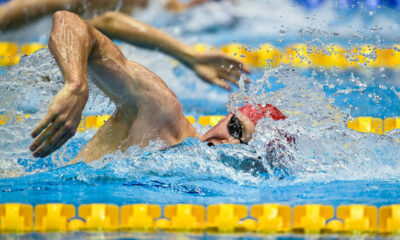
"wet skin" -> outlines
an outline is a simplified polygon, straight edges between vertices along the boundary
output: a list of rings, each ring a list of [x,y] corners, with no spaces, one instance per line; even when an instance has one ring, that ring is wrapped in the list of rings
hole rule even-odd
[[[204,81],[229,89],[228,81],[237,85],[242,72],[249,72],[243,63],[233,58],[217,52],[199,53],[168,35],[152,27],[133,19],[123,14],[112,12],[92,20],[90,24],[75,14],[63,10],[54,14],[53,21],[53,28],[50,36],[49,47],[64,77],[65,85],[54,98],[45,117],[32,132],[32,137],[36,139],[29,148],[35,157],[45,157],[58,149],[75,134],[80,122],[81,116],[89,95],[87,75],[88,70],[94,77],[93,81],[99,89],[114,102],[117,107],[115,112],[71,162],[74,163],[80,160],[87,162],[99,159],[106,154],[113,153],[119,150],[125,152],[131,145],[146,146],[151,142],[160,140],[168,147],[178,144],[188,137],[198,137],[212,145],[223,143],[239,143],[240,141],[230,136],[227,127],[230,117],[226,117],[202,137],[196,131],[183,114],[181,106],[175,95],[161,79],[149,70],[137,63],[128,60],[114,43],[97,29],[101,29],[106,32],[123,35],[127,41],[136,45],[159,50],[172,56],[179,60],[192,70]],[[248,142],[254,132],[254,124],[244,115],[237,112],[237,116],[243,127],[243,135],[241,141]]]
[[[145,8],[148,4],[148,0],[12,0],[0,6],[0,30],[5,31],[21,27],[28,23],[47,15],[52,14],[57,11],[66,10],[84,16],[88,19],[94,16],[100,15],[109,11],[119,11],[127,14],[131,14],[133,10],[140,8]],[[181,12],[186,10],[191,7],[210,1],[211,0],[192,0],[188,2],[182,2],[179,0],[169,0],[165,7],[170,10],[176,12]]]
[[[242,143],[248,143],[251,139],[255,131],[255,126],[253,122],[245,115],[240,112],[236,112],[235,114],[238,119],[239,120],[243,130],[242,136],[240,140],[235,138],[228,132],[228,123],[232,116],[232,113],[229,114],[222,119],[212,128],[200,137],[201,141],[207,141],[209,146],[214,146],[217,144],[239,144],[241,139]]]

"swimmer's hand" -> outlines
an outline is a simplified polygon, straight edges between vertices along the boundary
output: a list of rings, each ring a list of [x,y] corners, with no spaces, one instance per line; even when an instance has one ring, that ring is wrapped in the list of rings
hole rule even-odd
[[[62,89],[60,90],[54,98],[52,103],[45,117],[32,132],[31,136],[36,139],[30,147],[34,157],[40,157],[42,158],[47,156],[59,148],[75,134],[80,122],[82,112],[86,104],[88,96],[88,90],[79,91],[72,89],[68,84]]]
[[[193,62],[191,66],[196,73],[201,78],[205,81],[216,85],[228,90],[232,89],[228,83],[229,82],[238,85],[242,73],[250,73],[250,69],[246,65],[240,61],[234,58],[218,52],[208,52],[206,53],[197,53]],[[246,81],[249,82],[249,81],[246,77]]]

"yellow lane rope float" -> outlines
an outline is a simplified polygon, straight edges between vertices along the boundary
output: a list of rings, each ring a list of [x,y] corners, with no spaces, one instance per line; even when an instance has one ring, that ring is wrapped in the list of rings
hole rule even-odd
[[[364,45],[348,48],[334,44],[323,47],[310,46],[305,44],[294,44],[281,49],[269,44],[264,44],[255,48],[251,48],[241,44],[235,43],[224,45],[218,49],[223,52],[236,58],[253,67],[274,67],[278,66],[282,63],[289,64],[294,67],[301,68],[317,68],[321,67],[329,69],[335,67],[341,69],[367,67],[378,68],[382,67],[389,68],[400,68],[400,45],[396,45],[384,47],[378,47],[371,45]],[[20,46],[16,43],[10,42],[0,42],[0,66],[4,66],[17,65],[21,56],[31,54],[39,49],[47,47],[45,44],[37,43],[28,43]],[[200,53],[218,48],[208,46],[205,44],[196,44],[192,47]]]
[[[347,122],[347,128],[355,130],[361,132],[368,133],[385,134],[393,130],[400,129],[400,117],[396,117],[383,119],[370,117],[366,116],[367,117],[360,117],[352,119]],[[83,132],[90,129],[98,129],[109,119],[110,115],[99,115],[97,116],[88,116],[84,117],[83,116],[78,128],[78,132]],[[196,122],[196,117],[190,116],[185,117],[193,124],[197,123],[204,126],[213,126],[217,124],[224,116],[218,115],[212,115],[208,116],[200,116]],[[4,125],[9,122],[13,122],[16,120],[18,124],[31,116],[27,114],[24,115],[19,115],[15,117],[11,116],[4,115],[0,115],[0,125]]]
[[[373,234],[388,235],[400,233],[400,205],[393,205],[378,207],[367,205],[346,205],[337,207],[335,212],[334,206],[314,204],[291,206],[275,204],[259,204],[250,206],[233,204],[218,204],[206,206],[189,204],[166,205],[163,209],[160,205],[140,204],[124,205],[120,207],[110,204],[91,204],[79,205],[77,215],[75,205],[65,204],[39,204],[34,207],[28,204],[11,203],[0,205],[0,233],[53,232],[82,231],[103,231],[107,232],[120,231],[152,231],[157,230],[195,232],[220,232],[224,233],[245,232],[254,232],[266,234],[292,233],[299,234],[330,234],[334,233],[345,234]]]
[[[396,45],[389,48],[376,48],[371,45],[366,45],[359,47],[354,47],[349,50],[337,45],[333,45],[327,46],[321,49],[303,44],[295,44],[282,51],[269,44],[265,44],[256,49],[251,49],[240,44],[235,43],[225,45],[220,48],[221,51],[243,61],[248,64],[257,67],[264,67],[269,66],[274,67],[278,66],[282,63],[290,64],[294,67],[302,68],[317,67],[331,68],[336,67],[342,69],[351,67],[356,68],[361,66],[374,67],[381,67],[396,68],[400,67],[400,45]],[[379,134],[383,134],[392,130],[400,128],[400,121],[398,117],[392,118],[388,118],[384,120],[370,117],[360,117],[346,123],[349,128],[362,132],[370,132]],[[0,42],[0,66],[6,66],[18,64],[21,55],[29,55],[42,48],[47,46],[39,43],[22,44],[19,48],[18,44],[10,42]],[[109,118],[108,114],[103,116],[86,116],[81,122],[78,131],[82,132],[88,129],[98,129]],[[205,126],[209,125],[214,126],[223,116],[203,116],[198,119],[198,123]],[[197,51],[202,52],[215,49],[204,44],[197,44],[193,46]],[[11,118],[0,114],[0,125],[4,124]],[[18,123],[30,115],[17,116]],[[193,124],[197,122],[194,117],[188,116],[188,120]]]

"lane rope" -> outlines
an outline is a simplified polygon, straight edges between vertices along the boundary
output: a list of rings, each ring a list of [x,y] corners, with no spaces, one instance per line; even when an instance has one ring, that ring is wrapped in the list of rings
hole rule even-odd
[[[400,117],[395,117],[383,119],[366,116],[364,117],[358,117],[348,121],[347,124],[347,128],[355,130],[361,132],[368,133],[385,134],[393,130],[400,129]],[[91,115],[83,117],[82,118],[78,128],[78,132],[84,132],[91,129],[98,129],[109,119],[110,115]],[[192,116],[186,116],[190,123],[195,124],[199,124],[205,126],[205,127],[209,125],[212,126],[216,125],[224,116],[218,115],[210,115],[208,116],[201,116],[197,119]],[[0,125],[4,125],[10,123],[19,123],[32,116],[28,114],[15,116],[1,115],[0,113]]]
[[[258,204],[250,206],[234,204],[218,204],[206,206],[190,204],[180,204],[163,206],[150,204],[136,204],[119,206],[111,204],[88,204],[80,205],[77,213],[75,206],[70,204],[41,204],[34,206],[28,204],[12,203],[0,204],[0,233],[33,232],[102,231],[106,232],[125,231],[170,231],[230,233],[247,232],[270,234],[284,233],[305,234],[369,234],[390,235],[400,233],[400,204],[378,207],[367,205],[345,205],[335,208],[330,205],[309,204],[291,207],[287,205],[273,204]]]
[[[290,65],[297,68],[325,68],[330,69],[335,67],[341,69],[356,69],[365,67],[378,68],[383,67],[393,69],[400,69],[400,45],[395,45],[384,47],[379,47],[371,45],[364,45],[353,47],[345,47],[333,44],[322,47],[312,46],[300,43],[290,45],[282,49],[269,44],[264,44],[254,48],[249,47],[245,45],[234,43],[224,45],[219,48],[200,43],[193,45],[193,48],[199,52],[203,52],[211,50],[219,50],[240,60],[253,67],[265,68],[266,67],[277,67],[282,63]],[[25,55],[29,55],[40,49],[48,47],[41,43],[27,43],[20,46],[16,43],[12,42],[0,42],[0,66],[18,65],[21,56]]]

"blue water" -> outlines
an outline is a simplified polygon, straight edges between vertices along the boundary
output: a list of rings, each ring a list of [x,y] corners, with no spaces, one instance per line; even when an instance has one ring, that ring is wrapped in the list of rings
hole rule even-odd
[[[249,150],[243,154],[252,154],[248,147],[239,145],[221,145],[211,149],[197,139],[188,139],[178,146],[162,151],[145,149],[141,151],[135,149],[130,153],[115,156],[110,160],[103,160],[90,166],[82,163],[71,166],[60,167],[60,162],[73,158],[94,132],[90,133],[79,133],[60,151],[49,158],[36,160],[29,156],[29,152],[18,158],[18,164],[23,167],[24,172],[22,177],[0,179],[0,202],[19,202],[33,204],[53,202],[71,203],[77,205],[88,203],[111,203],[119,205],[135,203],[151,203],[163,205],[181,203],[190,203],[207,205],[225,202],[250,205],[258,203],[275,202],[291,205],[314,203],[337,205],[357,203],[369,204],[379,206],[397,203],[400,192],[400,186],[397,175],[387,171],[388,166],[398,170],[398,158],[382,153],[386,150],[394,154],[397,152],[390,149],[393,145],[383,145],[374,150],[377,157],[382,155],[382,159],[374,159],[365,162],[365,166],[360,169],[352,164],[363,164],[363,159],[344,164],[342,176],[336,165],[328,166],[328,170],[316,167],[293,174],[288,173],[278,168],[263,172],[256,166],[251,166],[258,161],[234,155]],[[182,104],[186,114],[192,113],[196,116],[207,114],[225,114],[226,108],[225,103],[213,104],[205,99],[182,99]],[[372,134],[349,133],[370,139],[372,144],[379,140],[380,136]],[[44,169],[49,169],[41,173],[31,174]],[[211,88],[218,92],[224,93],[221,89]],[[280,89],[279,85],[274,85],[273,89]],[[380,161],[382,166],[374,169]],[[205,130],[197,125],[201,132]],[[309,167],[306,162],[302,167]],[[365,175],[357,177],[364,172]],[[361,145],[368,142],[360,142]],[[330,156],[326,156],[328,162]]]
[[[286,146],[286,155],[279,161],[271,161],[260,152],[275,132],[267,128],[268,122],[261,126],[254,142],[248,146],[236,145],[219,146],[211,148],[197,139],[188,139],[178,146],[162,151],[153,146],[145,149],[132,148],[126,153],[116,153],[90,165],[81,163],[71,166],[65,166],[91,137],[93,132],[79,133],[63,148],[46,159],[34,159],[27,150],[31,141],[27,134],[45,113],[51,98],[62,85],[60,74],[46,49],[31,56],[23,58],[20,65],[0,72],[0,87],[2,91],[0,113],[30,113],[34,115],[29,121],[8,128],[0,126],[0,203],[15,202],[34,204],[54,202],[71,203],[77,205],[87,203],[110,203],[119,205],[135,203],[171,204],[190,203],[206,205],[225,202],[247,204],[274,202],[291,205],[314,203],[337,205],[359,203],[379,206],[398,203],[400,192],[400,149],[396,140],[400,135],[381,136],[354,132],[346,129],[345,124],[348,117],[367,116],[386,118],[400,115],[400,98],[395,92],[399,92],[398,71],[388,69],[335,71],[297,70],[293,74],[286,68],[279,68],[280,78],[266,74],[273,84],[267,91],[265,99],[290,113],[285,129],[298,136],[297,146]],[[216,13],[210,7],[205,6],[176,17],[165,12],[160,18],[156,9],[138,13],[137,17],[178,36],[187,43],[204,42],[218,46],[235,41],[255,46],[260,43],[269,42],[281,47],[291,43],[304,42],[312,44],[337,43],[349,46],[361,43],[392,44],[399,35],[398,19],[392,18],[393,10],[374,10],[372,16],[368,10],[345,14],[342,20],[336,8],[322,7],[316,12],[293,7],[291,1],[283,4],[278,1],[255,1],[248,6],[250,10],[231,7]],[[194,116],[226,114],[229,93],[200,81],[196,76],[182,65],[176,66],[170,58],[151,52],[143,51],[122,43],[121,48],[129,59],[140,62],[159,75],[178,96],[185,114]],[[115,107],[93,87],[92,95],[84,114],[110,114]],[[3,41],[13,38],[42,40],[47,38],[49,23],[46,19],[39,23],[44,35],[26,37],[26,29],[0,36]],[[255,70],[250,77],[254,80],[253,87],[263,80],[264,70]],[[266,11],[281,4],[289,10]],[[204,12],[209,12],[209,18],[195,24]],[[341,28],[346,21],[351,22],[353,29]],[[47,74],[53,83],[46,83],[40,80]],[[338,93],[348,88],[355,90],[347,94]],[[371,31],[371,27],[377,24],[383,29]],[[329,103],[333,105],[333,114],[327,111]],[[206,128],[196,125],[199,132],[205,132]],[[365,21],[357,26],[357,16]],[[216,9],[225,9],[226,5],[218,5]],[[362,85],[350,80],[358,78]],[[388,26],[385,17],[392,20]],[[312,19],[315,13],[320,19]],[[285,83],[276,83],[277,78]],[[241,90],[236,89],[236,94],[241,94]],[[72,239],[80,236],[68,235]],[[295,111],[304,113],[296,116]],[[339,36],[330,33],[338,31]],[[343,116],[338,121],[336,115]],[[295,92],[304,94],[299,97]]]
[[[119,205],[135,203],[150,203],[164,205],[168,204],[189,203],[206,205],[220,203],[234,203],[250,205],[260,203],[278,203],[290,205],[309,204],[313,203],[328,204],[336,206],[346,204],[356,204],[361,203],[379,206],[397,203],[400,196],[400,180],[365,180],[295,183],[282,186],[252,186],[240,185],[227,179],[186,179],[182,181],[182,176],[146,176],[138,179],[134,178],[113,178],[114,172],[109,169],[96,170],[82,164],[58,169],[43,173],[11,179],[0,180],[1,202],[18,202],[36,204],[55,202],[79,204],[92,203],[110,203]],[[83,178],[88,175],[89,180]]]

